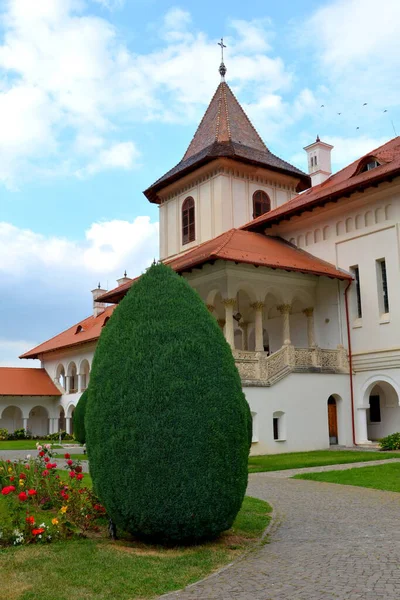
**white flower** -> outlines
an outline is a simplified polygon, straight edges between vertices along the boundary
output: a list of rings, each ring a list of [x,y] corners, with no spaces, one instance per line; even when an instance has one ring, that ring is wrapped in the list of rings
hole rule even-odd
[[[37,538],[42,539],[42,535],[41,534],[37,536],[39,537]]]
[[[31,459],[31,455],[29,453],[26,457],[28,460]]]

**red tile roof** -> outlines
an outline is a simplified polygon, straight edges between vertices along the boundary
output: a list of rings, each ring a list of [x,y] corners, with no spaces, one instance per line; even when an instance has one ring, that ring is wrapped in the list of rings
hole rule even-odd
[[[290,271],[294,271],[344,280],[351,279],[351,275],[338,269],[333,265],[297,248],[283,239],[262,234],[235,229],[231,229],[223,234],[196,247],[182,255],[164,262],[178,273],[180,273],[219,259],[234,262],[268,267]],[[102,295],[99,299],[104,302],[119,302],[126,294],[133,282],[129,282]]]
[[[311,185],[310,177],[302,171],[271,153],[268,149],[243,110],[230,88],[225,82],[221,82],[216,91],[182,160],[177,165],[158,180],[144,192],[150,202],[159,203],[158,192],[169,184],[206,163],[221,157],[226,157],[243,162],[254,164],[295,177],[299,180],[299,191],[306,189]]]
[[[16,368],[0,367],[0,395],[13,396],[61,396],[62,394],[53,382],[47,373],[44,369],[28,368]]]
[[[96,317],[91,316],[83,320],[61,333],[20,356],[20,358],[29,358],[36,359],[42,354],[59,349],[78,345],[92,341],[97,340],[100,336],[105,319],[111,315],[116,306],[110,306],[105,309],[105,311]],[[82,326],[82,330],[76,331]]]
[[[400,176],[400,135],[360,158],[329,178],[323,183],[313,187],[273,210],[244,225],[241,229],[259,231],[270,225],[278,223],[283,219],[287,219],[332,201],[336,201],[358,191],[362,191],[368,187],[376,185],[384,181],[390,180],[395,177]],[[381,164],[370,171],[358,172],[369,158],[376,158]]]

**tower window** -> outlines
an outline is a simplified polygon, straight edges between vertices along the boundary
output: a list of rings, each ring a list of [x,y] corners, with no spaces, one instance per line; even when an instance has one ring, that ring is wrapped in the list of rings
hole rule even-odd
[[[388,287],[387,278],[386,263],[385,259],[381,259],[376,261],[377,267],[378,291],[379,297],[379,305],[380,313],[389,313],[389,306]]]
[[[357,318],[361,319],[362,317],[362,308],[361,297],[360,280],[359,269],[358,265],[356,266],[351,267],[351,271],[354,277],[355,281],[356,296],[357,308]]]
[[[270,211],[271,209],[271,204],[269,196],[265,192],[261,190],[257,190],[253,195],[253,218],[256,218]]]
[[[186,244],[191,242],[195,240],[195,203],[193,197],[187,197],[182,206],[182,244]]]

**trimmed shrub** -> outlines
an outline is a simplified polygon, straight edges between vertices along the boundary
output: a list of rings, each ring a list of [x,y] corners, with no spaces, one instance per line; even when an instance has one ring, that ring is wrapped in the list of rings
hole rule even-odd
[[[231,350],[217,324],[198,295],[185,280],[162,263],[152,266],[130,290],[115,311],[100,338],[93,362],[85,422],[90,471],[96,491],[111,517],[119,527],[135,535],[167,543],[189,543],[202,539],[214,537],[231,526],[242,504],[247,484],[247,462],[251,440],[251,416]]]
[[[77,404],[73,414],[73,428],[74,436],[77,441],[82,444],[86,444],[85,416],[87,406],[88,394],[88,390],[86,389],[82,394]]]
[[[400,450],[400,432],[398,432],[387,436],[383,438],[379,441],[379,444],[382,450],[387,450],[385,451],[394,450]]]

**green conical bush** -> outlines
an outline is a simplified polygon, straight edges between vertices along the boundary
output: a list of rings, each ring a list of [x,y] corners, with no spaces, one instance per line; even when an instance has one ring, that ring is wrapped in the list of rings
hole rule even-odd
[[[73,430],[75,439],[81,444],[85,444],[86,440],[85,421],[84,423],[88,397],[88,390],[85,390],[82,394],[78,402],[73,414]]]
[[[120,528],[133,534],[163,542],[190,542],[213,537],[231,526],[242,504],[247,484],[247,462],[250,444],[251,417],[231,351],[214,318],[210,314],[199,296],[184,279],[162,263],[151,267],[130,290],[115,311],[102,334],[94,357],[85,423],[90,470],[97,493],[111,517]]]

